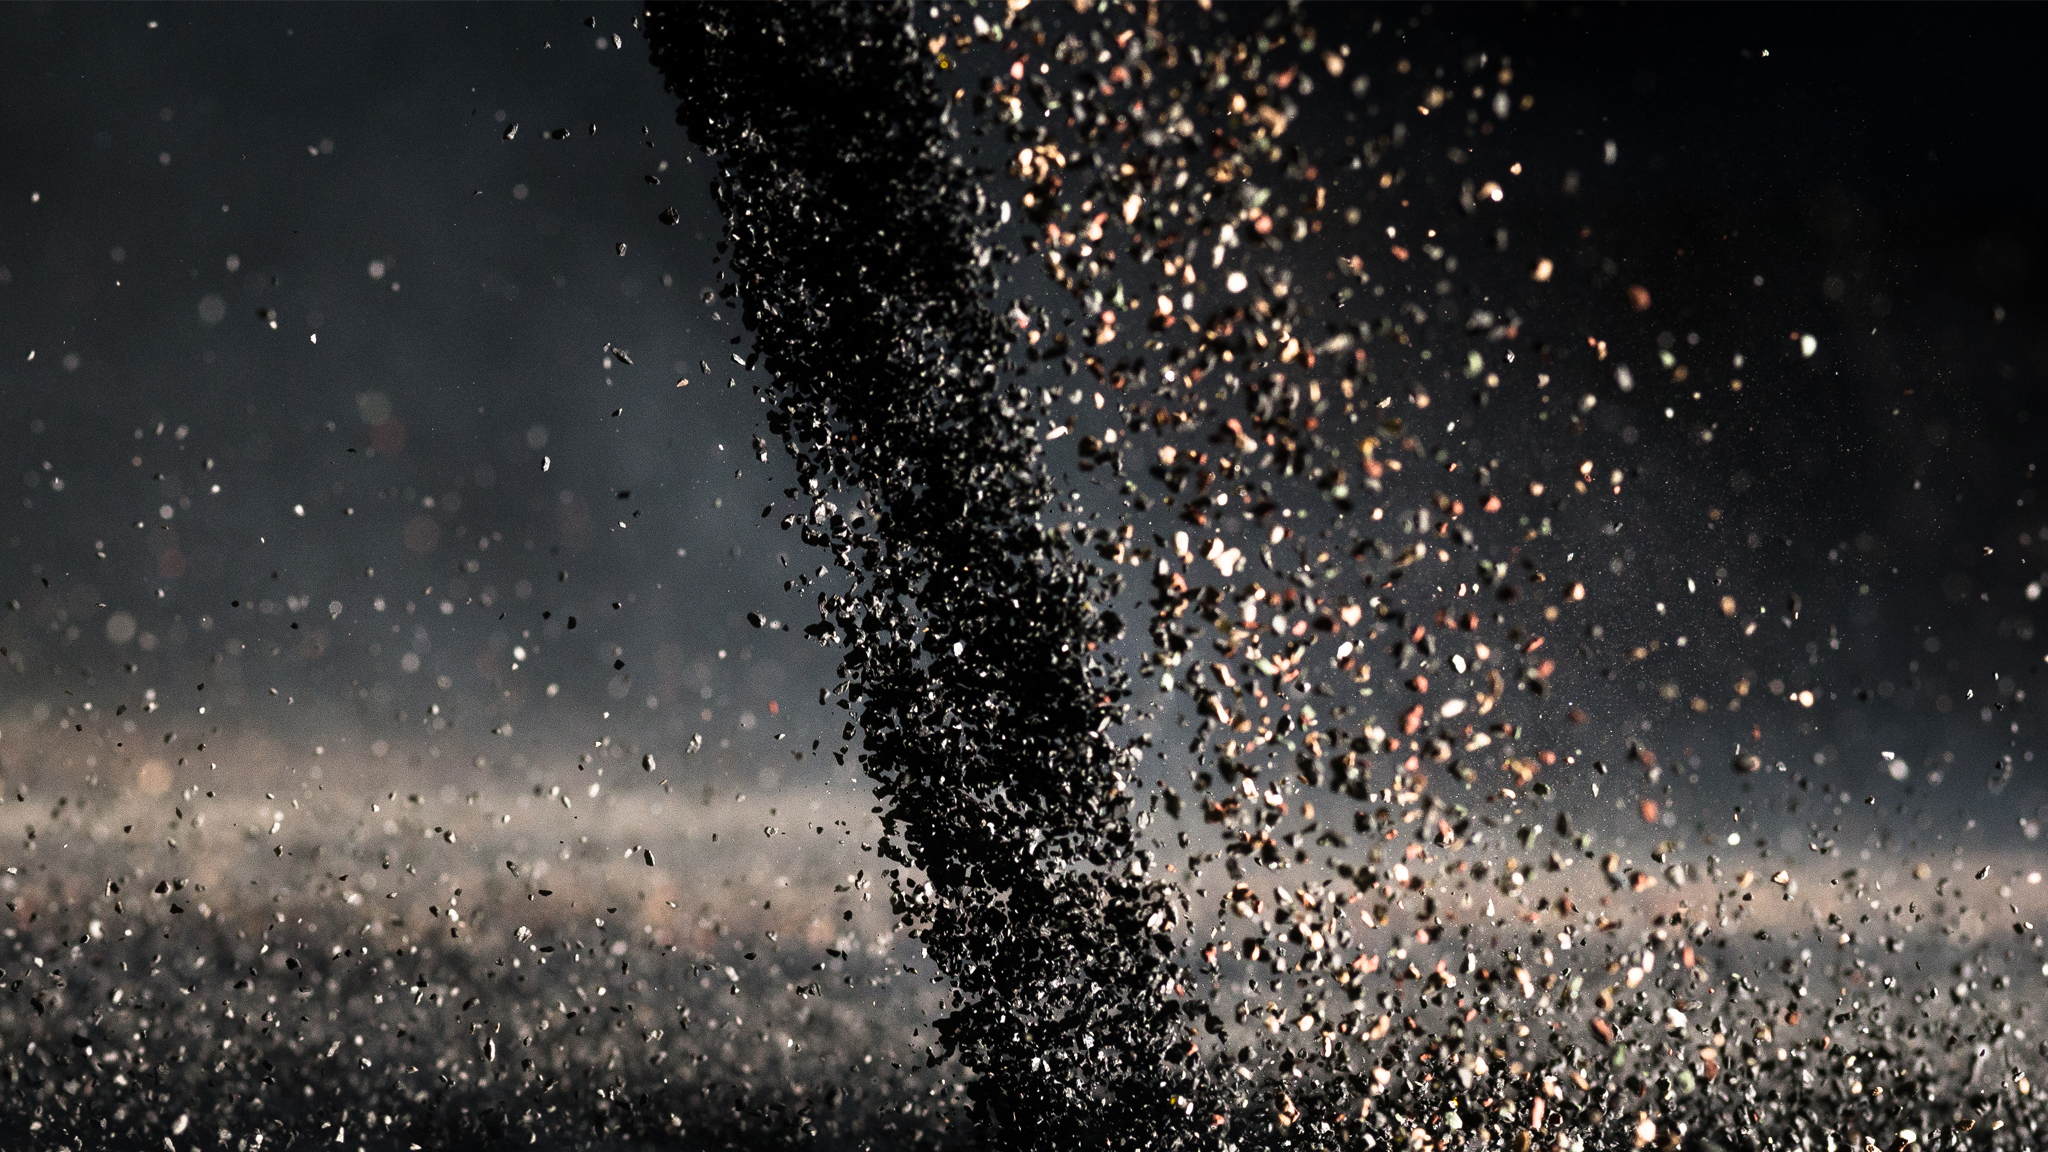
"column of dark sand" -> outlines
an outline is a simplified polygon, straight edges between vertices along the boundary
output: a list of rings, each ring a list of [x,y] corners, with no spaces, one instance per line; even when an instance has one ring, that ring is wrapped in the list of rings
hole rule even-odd
[[[896,878],[895,905],[955,990],[939,1036],[976,1075],[971,1094],[982,1140],[998,1147],[1170,1147],[1207,1126],[1191,1041],[1209,1014],[1176,994],[1177,889],[1151,878],[1151,859],[1134,841],[1124,780],[1137,764],[1111,733],[1125,713],[1125,679],[1107,653],[1122,624],[1104,608],[1111,587],[1040,515],[1053,500],[1024,390],[1005,383],[1008,344],[994,315],[983,197],[943,147],[944,113],[902,7],[740,5],[657,8],[647,14],[653,57],[680,103],[679,121],[720,166],[717,192],[732,239],[730,267],[760,361],[772,375],[768,420],[797,464],[804,538],[830,550],[855,583],[851,594],[821,598],[818,633],[845,644],[844,690],[865,734],[862,762],[885,806],[883,855],[924,875]]]

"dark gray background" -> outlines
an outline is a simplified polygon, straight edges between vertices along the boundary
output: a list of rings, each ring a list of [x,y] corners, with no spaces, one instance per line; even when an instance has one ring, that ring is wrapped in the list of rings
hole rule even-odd
[[[750,449],[756,402],[732,356],[737,328],[702,301],[719,227],[703,163],[681,137],[626,7],[526,8],[17,8],[7,14],[0,178],[0,335],[10,496],[4,516],[6,593],[21,603],[0,625],[16,669],[9,707],[139,704],[144,688],[260,726],[269,687],[298,700],[286,746],[382,739],[412,758],[439,742],[432,705],[471,743],[507,720],[521,736],[569,724],[679,745],[700,730],[714,748],[820,683],[830,659],[788,636],[764,647],[742,617],[788,578],[774,554],[788,545],[758,519],[772,491]],[[110,644],[109,619],[123,611],[137,622],[128,643]],[[607,342],[633,357],[605,368]],[[656,214],[673,205],[683,223],[665,228]],[[514,645],[538,650],[514,672]]]

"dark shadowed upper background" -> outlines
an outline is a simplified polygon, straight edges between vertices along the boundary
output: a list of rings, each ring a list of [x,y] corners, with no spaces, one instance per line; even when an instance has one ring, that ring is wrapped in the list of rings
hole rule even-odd
[[[809,622],[778,585],[816,560],[761,516],[779,486],[751,447],[759,429],[733,312],[706,303],[720,221],[625,6],[9,6],[0,20],[0,481],[19,487],[0,504],[0,638],[12,668],[0,706],[0,763],[11,776],[55,767],[133,778],[140,753],[104,713],[156,704],[182,720],[152,755],[197,757],[207,735],[295,765],[342,752],[458,778],[478,761],[512,767],[613,734],[665,751],[702,732],[708,749],[776,765],[839,726],[811,701],[833,660],[795,634],[751,628],[746,612]],[[2048,517],[2040,507],[2048,163],[2032,144],[2043,114],[2023,8],[1331,8],[1331,40],[1384,24],[1369,57],[1452,65],[1473,51],[1509,61],[1535,100],[1498,134],[1529,167],[1497,217],[1512,234],[1499,284],[1547,332],[1626,343],[1647,386],[1593,410],[1581,443],[1558,428],[1488,448],[1519,475],[1586,451],[1631,467],[1626,532],[1566,543],[1611,563],[1622,588],[1572,674],[1619,733],[1652,721],[1718,773],[1740,724],[1718,710],[1738,678],[1818,693],[1786,755],[1840,768],[1848,787],[1883,783],[1879,744],[1977,796],[1996,756],[2013,758],[2005,806],[2026,813],[2048,798],[2031,756],[2045,646],[2037,631]],[[1682,633],[1726,591],[1801,621],[1738,651],[1701,643],[1630,662],[1634,634]],[[1351,151],[1340,115],[1397,116],[1333,87],[1306,143],[1335,171]],[[1456,217],[1456,160],[1415,156],[1416,212]],[[1713,364],[1683,388],[1642,358],[1652,345]],[[1539,253],[1561,269],[1540,295],[1524,274]]]
[[[276,735],[292,759],[338,741],[417,758],[462,743],[488,754],[484,731],[509,724],[517,736],[618,714],[675,747],[700,730],[712,746],[760,726],[831,669],[821,654],[784,636],[764,647],[742,616],[786,576],[758,514],[770,491],[751,450],[754,399],[732,357],[737,328],[701,300],[720,223],[625,8],[16,9],[7,14],[0,251],[6,454],[19,487],[5,514],[11,713],[136,705],[151,686],[175,715],[199,705]],[[280,730],[271,687],[305,710]]]

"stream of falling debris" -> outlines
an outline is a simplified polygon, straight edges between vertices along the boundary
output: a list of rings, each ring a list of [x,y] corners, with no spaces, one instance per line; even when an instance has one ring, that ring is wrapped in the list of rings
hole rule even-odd
[[[1506,215],[1537,182],[1574,194],[1620,146],[1560,163],[1513,135],[1541,97],[1503,56],[1408,44],[1410,17],[1308,7],[1011,4],[989,6],[661,5],[634,22],[711,179],[725,229],[714,297],[746,334],[733,359],[758,374],[754,456],[787,485],[765,511],[799,561],[753,627],[826,646],[838,668],[818,699],[843,709],[837,792],[799,776],[755,799],[670,786],[688,749],[596,739],[553,784],[244,789],[156,758],[119,797],[82,800],[7,781],[6,945],[0,946],[1,1130],[20,1147],[1098,1148],[1783,1149],[2031,1148],[2038,1142],[2044,902],[2030,819],[1935,812],[1934,788],[2004,790],[2032,758],[2019,739],[2032,678],[2003,670],[1939,698],[2012,736],[1856,753],[1825,727],[1849,586],[1779,581],[1708,507],[1679,526],[1687,482],[1637,432],[1708,391],[1728,407],[1813,370],[1820,341],[1769,316],[1700,328],[1558,221]],[[1652,556],[1681,554],[1683,588],[1650,576]]]

